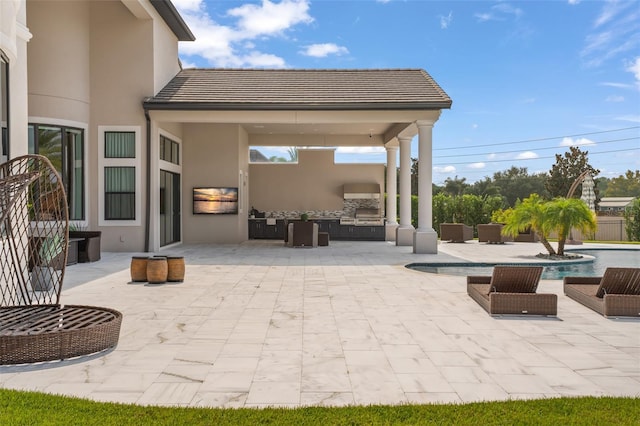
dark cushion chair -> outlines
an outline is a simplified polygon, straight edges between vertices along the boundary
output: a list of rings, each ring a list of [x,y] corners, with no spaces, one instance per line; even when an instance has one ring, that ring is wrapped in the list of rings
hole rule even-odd
[[[294,247],[318,247],[318,233],[319,225],[308,221],[296,221],[288,224],[288,230],[287,228],[288,238],[287,245]]]
[[[81,263],[94,262],[100,260],[101,256],[101,250],[100,246],[101,242],[101,231],[69,231],[69,238],[78,238],[83,240],[78,241],[78,261]]]

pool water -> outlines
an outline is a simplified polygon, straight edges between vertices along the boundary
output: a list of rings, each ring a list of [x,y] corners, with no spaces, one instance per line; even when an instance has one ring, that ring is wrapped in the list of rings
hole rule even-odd
[[[568,263],[546,262],[534,263],[545,267],[541,279],[561,279],[566,276],[602,276],[606,267],[640,267],[640,250],[636,249],[573,249],[566,252],[586,255],[594,257],[593,261],[582,259]],[[466,276],[471,275],[491,275],[494,263],[415,263],[407,266],[408,268],[429,273]],[[521,262],[519,265],[530,265]]]

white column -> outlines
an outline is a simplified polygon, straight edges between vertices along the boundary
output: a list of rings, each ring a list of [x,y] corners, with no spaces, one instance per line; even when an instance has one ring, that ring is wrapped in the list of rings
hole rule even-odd
[[[386,191],[387,195],[386,208],[386,224],[385,228],[386,238],[387,241],[395,241],[396,237],[396,230],[398,226],[397,219],[397,158],[398,146],[386,146],[387,158],[387,168]]]
[[[399,137],[400,149],[400,224],[396,231],[396,246],[411,246],[413,243],[413,238],[414,228],[411,223],[411,138],[407,137]]]
[[[419,204],[418,221],[418,228],[414,235],[413,241],[414,253],[429,254],[433,254],[437,253],[437,234],[432,225],[432,132],[434,121],[421,120],[416,122],[418,129],[419,174],[418,189]]]

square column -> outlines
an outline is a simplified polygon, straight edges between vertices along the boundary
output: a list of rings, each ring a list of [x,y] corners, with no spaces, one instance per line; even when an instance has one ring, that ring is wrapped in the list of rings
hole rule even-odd
[[[438,236],[432,225],[432,132],[434,121],[421,120],[416,122],[418,129],[419,164],[418,177],[418,195],[419,199],[418,228],[413,237],[413,252],[417,254],[437,254]]]
[[[413,243],[413,234],[415,230],[411,222],[411,138],[407,137],[399,137],[400,149],[400,222],[399,226],[396,230],[396,246],[411,246]]]

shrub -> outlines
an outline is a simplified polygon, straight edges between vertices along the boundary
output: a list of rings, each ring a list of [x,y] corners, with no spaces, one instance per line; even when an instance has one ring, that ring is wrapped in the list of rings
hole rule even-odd
[[[624,216],[626,224],[625,226],[627,237],[630,241],[640,241],[640,198],[636,198],[624,211]]]

